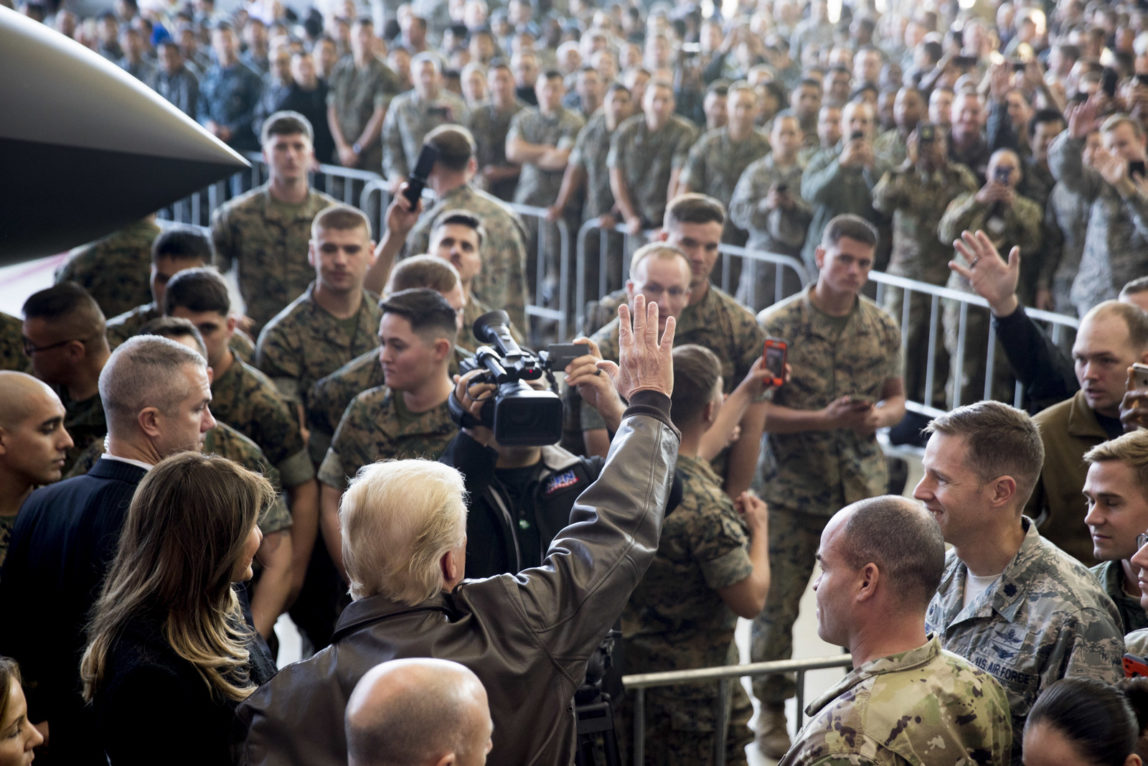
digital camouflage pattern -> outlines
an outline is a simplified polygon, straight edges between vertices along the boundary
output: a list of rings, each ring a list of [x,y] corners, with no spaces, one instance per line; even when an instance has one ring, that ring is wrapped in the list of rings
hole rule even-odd
[[[206,433],[202,450],[203,454],[212,454],[227,458],[250,470],[263,475],[272,485],[276,492],[276,500],[261,514],[258,523],[260,529],[265,535],[292,527],[292,520],[281,491],[282,487],[279,472],[269,463],[256,443],[226,424],[217,420],[215,427]],[[85,474],[90,470],[105,452],[105,435],[88,445],[71,468],[66,471],[64,479]]]
[[[412,254],[425,253],[429,247],[430,233],[434,221],[447,210],[466,210],[477,216],[481,221],[486,234],[481,247],[482,269],[472,282],[472,291],[487,305],[496,306],[507,312],[512,323],[519,328],[528,328],[525,309],[529,294],[526,283],[527,233],[521,218],[496,198],[467,184],[463,184],[447,193],[422,215],[406,241],[408,252]]]
[[[553,116],[544,116],[538,108],[527,108],[517,113],[511,123],[505,140],[519,139],[532,144],[553,146],[560,150],[572,148],[585,120],[575,112],[561,107]],[[546,206],[555,203],[565,170],[546,170],[533,163],[522,164],[514,199],[518,203],[541,206]]]
[[[938,636],[943,647],[997,678],[1008,696],[1013,725],[1013,764],[1020,764],[1020,748],[1025,720],[1039,693],[1052,682],[1067,677],[1085,677],[1113,684],[1124,676],[1121,663],[1125,646],[1118,613],[1091,573],[1084,566],[1041,537],[1031,520],[1021,517],[1026,534],[1019,551],[1000,577],[967,606],[962,607],[969,570],[952,549],[948,552],[942,581],[926,612],[926,630]]]
[[[686,119],[674,114],[658,132],[650,132],[643,114],[637,114],[622,122],[612,136],[610,149],[607,156],[607,167],[620,169],[630,195],[634,208],[647,227],[660,226],[664,217],[672,172],[684,166],[690,149],[697,137],[697,129]]]
[[[358,140],[376,109],[387,107],[393,97],[401,92],[401,84],[397,74],[376,57],[370,56],[366,65],[363,69],[357,68],[353,56],[343,56],[332,71],[328,85],[328,106],[334,108],[336,121],[347,144],[353,144]],[[377,141],[364,148],[359,158],[359,167],[373,171],[382,161],[381,144]],[[320,158],[322,162],[341,164],[336,151],[333,156]]]
[[[394,392],[384,386],[362,392],[349,404],[318,473],[320,482],[344,491],[350,477],[354,477],[360,468],[380,460],[418,458],[436,460],[459,430],[451,418],[446,402],[422,413],[409,413]]]
[[[258,74],[241,61],[233,65],[225,68],[218,65],[210,65],[200,80],[200,92],[197,104],[197,120],[205,126],[209,120],[227,127],[231,132],[231,137],[227,143],[237,150],[258,150],[258,126],[253,125],[255,109],[259,101],[263,87],[262,80]]]
[[[766,433],[762,445],[759,480],[763,497],[772,509],[769,539],[772,585],[762,612],[754,621],[751,632],[752,661],[788,659],[792,652],[792,629],[801,599],[813,567],[822,529],[834,512],[851,503],[885,493],[887,481],[886,461],[875,434],[862,435],[848,429],[787,434]],[[900,376],[900,334],[891,317],[862,295],[843,324],[820,312],[810,300],[811,288],[759,313],[758,320],[767,335],[788,341],[788,361],[794,372],[784,386],[773,392],[773,404],[803,410],[818,410],[845,395],[880,401],[886,382]],[[793,694],[793,683],[787,676],[767,676],[753,680],[754,694],[764,703],[780,703]]]
[[[1071,299],[1071,288],[1081,264],[1091,207],[1091,200],[1059,182],[1051,190],[1045,212],[1046,256],[1043,260],[1038,286],[1046,288],[1052,292],[1053,308],[1056,312],[1073,316],[1077,314],[1077,310]]]
[[[600,111],[590,117],[578,135],[569,159],[569,165],[581,168],[587,175],[585,187],[585,199],[583,207],[583,220],[588,220],[613,211],[615,203],[609,180],[609,174],[606,162],[614,132],[609,129],[604,112]]]
[[[55,282],[72,281],[86,289],[96,301],[106,317],[114,316],[151,300],[150,277],[152,243],[162,230],[151,220],[144,219],[131,224],[99,240],[74,248],[63,265],[55,272]]]
[[[878,157],[873,168],[842,167],[838,161],[846,142],[843,140],[838,146],[820,151],[810,157],[802,178],[801,196],[812,205],[812,216],[802,253],[803,259],[810,269],[816,270],[815,251],[821,241],[824,228],[833,217],[848,213],[858,215],[877,226],[881,217],[873,208],[872,192],[889,167]]]
[[[509,110],[499,112],[491,102],[482,102],[470,111],[466,125],[473,135],[475,142],[475,157],[480,175],[483,167],[501,167],[511,165],[506,157],[505,151],[506,137],[509,131],[511,122],[518,113],[528,106],[523,102],[516,100]],[[512,177],[492,184],[482,180],[481,185],[484,190],[500,199],[508,201],[513,199],[518,177]]]
[[[851,672],[805,709],[810,718],[778,766],[857,766],[861,765],[898,766],[909,764],[955,764],[961,766],[997,766],[1008,762],[1013,739],[1007,696],[993,677],[943,649],[935,636],[922,646],[905,652],[872,660]]]
[[[706,460],[679,455],[676,468],[682,484],[682,501],[665,520],[656,556],[622,614],[627,673],[638,673],[710,667],[738,663],[733,633],[738,619],[716,592],[750,577],[754,566],[748,557],[749,535],[746,525],[722,489],[720,479]],[[694,765],[700,761],[690,759],[699,751],[712,754],[718,685],[711,683],[651,688],[646,692],[646,759],[648,763]],[[732,761],[744,763],[744,746],[749,742],[748,716],[734,715],[729,723],[728,744],[730,754],[742,753]],[[738,683],[732,685],[741,710],[748,706],[748,700]]]
[[[314,479],[314,468],[307,454],[296,415],[281,397],[274,384],[267,376],[238,359],[234,359],[226,371],[215,376],[211,383],[212,399],[210,407],[213,414],[255,442],[278,471],[285,487],[294,487]]]
[[[62,470],[66,474],[90,444],[101,440],[107,432],[107,427],[101,399],[98,393],[82,401],[73,401],[64,386],[52,386],[66,410],[64,425],[75,444],[66,452],[65,464]]]
[[[312,189],[303,204],[297,206],[285,205],[272,198],[267,184],[230,201],[213,212],[211,227],[214,250],[213,262],[222,273],[235,268],[240,293],[246,305],[246,313],[254,322],[253,332],[257,333],[279,312],[304,291],[315,277],[315,268],[307,261],[312,221],[320,211],[337,202],[332,197]]]
[[[1069,131],[1065,131],[1049,146],[1049,165],[1056,180],[1091,202],[1087,231],[1079,269],[1071,289],[1071,298],[1080,316],[1102,301],[1116,298],[1121,288],[1129,281],[1148,272],[1148,196],[1137,194],[1125,199],[1094,170],[1083,165],[1083,140],[1072,137]]]
[[[450,123],[465,124],[468,117],[467,107],[460,97],[443,88],[435,99],[429,101],[422,98],[413,90],[402,93],[392,100],[382,126],[382,173],[388,179],[407,178],[416,164],[425,136],[433,129],[440,125]]]
[[[748,166],[769,153],[770,145],[766,136],[756,129],[743,141],[734,141],[730,136],[728,126],[705,132],[690,148],[678,182],[687,185],[691,191],[704,193],[729,206],[736,185]]]
[[[27,369],[30,362],[23,350],[22,320],[0,311],[0,370],[15,371],[23,371]]]
[[[1124,571],[1120,560],[1103,562],[1089,568],[1105,592],[1113,602],[1119,615],[1121,628],[1124,633],[1128,634],[1148,627],[1148,613],[1141,607],[1139,597],[1129,595],[1124,589]]]
[[[265,327],[259,338],[256,355],[256,367],[270,378],[288,402],[300,401],[306,410],[306,397],[314,383],[352,359],[378,346],[378,331],[381,313],[374,295],[364,290],[359,309],[353,322],[338,320],[314,301],[312,284]]]
[[[134,308],[107,321],[106,332],[109,348],[113,350],[128,339],[138,334],[146,323],[163,315],[153,302]],[[248,364],[253,364],[255,351],[254,343],[246,333],[236,330],[229,341],[229,348],[235,355]]]

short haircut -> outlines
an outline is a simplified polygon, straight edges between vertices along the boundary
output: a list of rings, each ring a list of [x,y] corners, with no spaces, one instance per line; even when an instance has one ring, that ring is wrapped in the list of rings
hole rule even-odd
[[[455,311],[440,293],[428,288],[414,288],[393,293],[379,304],[383,314],[389,313],[404,317],[410,323],[412,331],[430,343],[440,338],[446,338],[453,345],[457,338],[457,320]]]
[[[630,279],[636,282],[638,279],[637,274],[639,265],[644,261],[650,258],[669,259],[681,259],[690,272],[690,263],[688,257],[682,250],[677,247],[664,242],[654,242],[645,245],[635,251],[631,259],[629,273]]]
[[[1124,285],[1119,294],[1119,299],[1124,299],[1130,296],[1148,291],[1148,276],[1144,276],[1133,279]]]
[[[616,93],[623,92],[628,95],[632,95],[630,89],[620,82],[614,81],[607,89],[607,93]]]
[[[714,95],[720,97],[728,97],[731,87],[728,80],[718,79],[709,84],[704,92],[706,96]]]
[[[214,268],[201,267],[180,271],[169,280],[165,292],[163,312],[170,315],[176,307],[195,312],[212,312],[227,316],[231,309],[228,287],[224,279]]]
[[[982,401],[977,403],[957,408],[932,420],[924,429],[929,434],[939,433],[964,438],[967,448],[967,464],[984,484],[1001,475],[1010,475],[1017,483],[1016,495],[1021,507],[1029,499],[1038,479],[1044,462],[1044,446],[1033,420],[1025,412],[997,401]]]
[[[831,219],[824,229],[821,240],[821,246],[827,249],[838,244],[842,238],[848,238],[876,248],[878,240],[878,234],[876,228],[867,221],[860,217],[852,214],[842,214]]]
[[[1124,124],[1129,125],[1138,139],[1144,137],[1144,130],[1138,119],[1133,118],[1127,114],[1121,113],[1116,113],[1105,119],[1101,125],[1100,129],[1101,133],[1108,133],[1114,131]]]
[[[1135,471],[1138,486],[1148,499],[1148,430],[1138,429],[1104,442],[1087,451],[1083,456],[1085,461],[1091,464],[1100,462],[1119,461]]]
[[[840,547],[844,558],[850,568],[857,569],[875,562],[906,609],[924,612],[940,584],[945,564],[945,545],[941,529],[935,518],[917,503],[900,496],[885,495],[856,502],[844,509],[852,511],[842,531],[842,539],[848,542]]]
[[[154,407],[166,414],[174,412],[180,402],[189,395],[190,391],[185,377],[179,373],[189,365],[205,371],[207,365],[205,357],[172,340],[153,336],[137,336],[127,340],[112,352],[99,377],[98,387],[110,435],[124,429],[125,435],[135,428],[138,413],[148,407]]]
[[[1053,109],[1038,109],[1030,119],[1027,128],[1029,137],[1032,138],[1035,134],[1037,127],[1042,124],[1059,122],[1064,124],[1066,121],[1064,116],[1059,110]]]
[[[1128,332],[1129,342],[1134,350],[1138,353],[1148,350],[1148,313],[1135,305],[1116,300],[1108,300],[1100,303],[1090,309],[1084,316],[1081,321],[1094,321],[1099,318],[1114,315],[1123,320]]]
[[[25,319],[40,319],[52,324],[80,339],[85,339],[85,348],[91,348],[106,332],[106,319],[98,304],[89,292],[75,282],[65,281],[34,293],[23,304],[22,311]]]
[[[537,81],[550,81],[557,80],[564,81],[564,76],[558,69],[546,69],[540,75]]]
[[[414,55],[411,60],[411,68],[413,72],[419,66],[428,63],[432,65],[437,73],[441,73],[442,69],[442,64],[439,58],[436,54],[429,51],[424,51]]]
[[[673,348],[674,387],[671,399],[671,420],[681,430],[696,423],[702,415],[705,408],[713,399],[716,386],[721,377],[721,362],[711,350],[697,344],[686,344]]]
[[[357,599],[379,594],[406,605],[416,605],[432,597],[442,589],[443,577],[439,562],[444,554],[464,542],[466,531],[465,487],[461,474],[455,469],[436,462],[423,460],[401,460],[375,463],[364,467],[351,481],[341,500],[339,511],[344,562],[352,596]]]
[[[260,137],[261,145],[268,143],[273,136],[302,134],[306,136],[309,142],[314,142],[314,132],[313,127],[309,119],[300,113],[295,111],[284,110],[273,113],[263,122]]]
[[[336,204],[328,207],[319,212],[313,220],[311,228],[312,239],[317,239],[320,232],[330,230],[346,231],[361,228],[365,229],[368,239],[370,239],[372,231],[370,221],[362,211],[352,206],[344,204]]]
[[[153,241],[151,251],[153,263],[162,258],[184,261],[200,261],[207,265],[213,259],[213,247],[209,236],[200,230],[186,226],[176,226],[163,230]]]
[[[486,233],[479,216],[471,211],[463,209],[454,209],[442,213],[433,223],[431,231],[432,233],[442,227],[448,225],[461,225],[470,228],[478,234],[478,241],[480,248],[485,239]]]
[[[418,288],[426,288],[443,295],[456,288],[460,283],[458,272],[451,263],[433,255],[424,254],[406,258],[398,263],[392,271],[387,286],[384,301],[396,293]]]
[[[190,338],[194,341],[201,356],[206,359],[207,355],[206,345],[199,330],[190,320],[168,316],[160,316],[145,323],[135,335],[140,336],[157,336],[177,340],[181,338]]]
[[[1042,723],[1060,733],[1087,762],[1098,764],[1123,764],[1128,756],[1136,751],[1139,728],[1136,718],[1123,692],[1113,686],[1098,680],[1076,677],[1059,680],[1049,685],[1039,696],[1028,714],[1025,726],[1026,732]]]
[[[726,216],[726,212],[722,203],[713,197],[698,193],[679,194],[670,201],[665,211],[663,226],[668,229],[675,225],[685,223],[702,224],[714,222],[724,226]]]
[[[434,146],[438,152],[438,158],[435,165],[442,165],[445,169],[456,172],[465,171],[469,162],[475,156],[475,140],[470,131],[461,125],[453,124],[446,124],[436,128],[426,135],[423,144]]]

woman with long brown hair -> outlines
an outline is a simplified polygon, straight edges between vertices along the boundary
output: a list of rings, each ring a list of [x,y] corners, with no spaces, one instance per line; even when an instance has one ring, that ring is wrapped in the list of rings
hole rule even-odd
[[[240,736],[234,708],[275,671],[266,657],[257,657],[253,636],[231,584],[250,578],[261,535],[256,525],[259,515],[275,499],[271,486],[264,478],[220,457],[184,452],[161,461],[140,483],[129,510],[116,556],[95,607],[88,633],[90,640],[81,665],[85,699],[91,701],[108,756],[114,766],[137,764],[225,764],[234,762],[233,745]]]

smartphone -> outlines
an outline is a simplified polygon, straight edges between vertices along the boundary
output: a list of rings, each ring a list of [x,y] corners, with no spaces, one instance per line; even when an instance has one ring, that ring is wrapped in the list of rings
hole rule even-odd
[[[427,182],[428,177],[438,158],[438,150],[432,145],[426,144],[422,147],[415,166],[408,180],[407,187],[403,192],[413,209],[417,206],[423,190]]]
[[[936,128],[934,124],[928,123],[923,123],[918,125],[917,131],[919,143],[931,143],[935,141],[936,133]]]
[[[546,359],[552,370],[563,370],[575,359],[590,353],[590,347],[588,343],[559,343],[549,345],[546,350]]]
[[[1000,184],[1007,185],[1011,176],[1012,168],[997,168],[994,173],[994,181]]]
[[[780,183],[775,186],[775,191],[779,194],[783,194],[787,193],[788,189],[788,184],[784,183]]]
[[[1105,67],[1102,72],[1101,88],[1107,97],[1111,99],[1115,96],[1118,83],[1119,76],[1115,69],[1109,67]]]
[[[787,341],[775,338],[767,338],[764,343],[763,354],[764,364],[771,377],[767,382],[774,387],[780,387],[785,382],[785,371],[787,356]]]
[[[1026,68],[1026,62],[1018,60],[1012,60],[1011,63],[1012,70],[1015,72],[1024,72]]]
[[[1129,161],[1128,168],[1128,174],[1130,178],[1136,175],[1143,176],[1141,177],[1148,175],[1148,171],[1146,171],[1146,165],[1144,161],[1137,160]]]
[[[1129,678],[1138,677],[1148,677],[1148,662],[1144,658],[1129,654],[1125,654],[1122,661],[1125,677]]]
[[[1148,86],[1148,73],[1140,73],[1136,75],[1136,79],[1139,84],[1142,85]]]
[[[865,136],[864,131],[854,131],[850,136],[850,141],[864,140]]]
[[[976,66],[978,62],[978,58],[973,55],[959,55],[953,58],[953,61],[957,67],[964,69],[968,69]]]
[[[1128,368],[1126,388],[1129,391],[1137,389],[1148,389],[1148,364],[1139,363],[1135,363]]]

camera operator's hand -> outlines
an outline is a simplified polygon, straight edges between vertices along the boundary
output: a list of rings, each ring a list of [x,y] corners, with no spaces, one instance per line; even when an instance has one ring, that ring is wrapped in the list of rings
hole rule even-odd
[[[625,406],[615,387],[615,378],[617,374],[617,366],[610,362],[603,361],[598,345],[593,341],[584,337],[575,338],[575,343],[588,343],[591,352],[576,358],[565,368],[566,384],[576,388],[583,401],[596,409],[603,418],[608,429],[612,432],[618,429]]]
[[[659,315],[658,304],[651,302],[648,306],[644,296],[639,294],[634,297],[634,313],[632,327],[629,307],[625,303],[618,308],[619,323],[619,369],[617,381],[618,393],[629,401],[635,392],[652,389],[670,397],[673,390],[673,373],[672,352],[676,321],[674,317],[667,317],[662,338],[658,338]]]
[[[1008,316],[1015,312],[1019,304],[1016,293],[1020,270],[1020,248],[1014,246],[1010,252],[1007,265],[984,231],[979,230],[974,234],[967,231],[962,232],[961,239],[953,242],[956,252],[970,264],[965,266],[954,259],[948,263],[950,269],[968,280],[973,290],[987,301],[993,314],[999,317]]]
[[[474,369],[461,376],[456,375],[452,378],[456,383],[454,394],[461,406],[476,419],[481,420],[481,411],[484,405],[494,394],[496,387],[493,383],[474,383],[474,379],[484,374],[484,370]],[[494,446],[494,435],[491,429],[481,425],[461,429],[476,441],[485,446]]]

